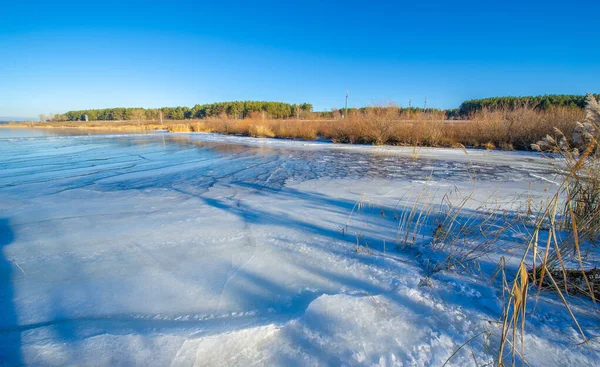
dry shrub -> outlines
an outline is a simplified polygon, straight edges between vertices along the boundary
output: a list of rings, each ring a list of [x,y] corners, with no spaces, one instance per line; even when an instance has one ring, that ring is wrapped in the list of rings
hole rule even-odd
[[[422,138],[424,143],[423,145],[433,146],[446,145],[448,144],[448,139],[445,138],[444,133],[444,122],[440,120],[425,120],[422,124],[423,131]]]
[[[363,112],[356,112],[341,120],[335,121],[335,125],[330,132],[331,139],[336,142],[378,144],[392,144],[426,146],[454,146],[459,145],[507,150],[520,149],[529,149],[530,144],[552,131],[557,126],[572,136],[577,119],[582,118],[582,111],[574,108],[552,108],[543,112],[526,107],[493,111],[486,110],[475,113],[467,120],[451,121],[445,120],[438,114],[406,111],[387,106],[388,107],[372,107]]]
[[[206,123],[200,121],[189,125],[192,132],[205,132],[209,133],[213,131],[212,128],[208,127]]]
[[[400,124],[398,131],[395,136],[396,141],[401,144],[415,145],[420,146],[449,146],[451,141],[446,135],[445,124],[442,120],[416,120],[413,122]]]
[[[312,121],[290,120],[283,121],[279,121],[271,123],[271,127],[276,137],[283,138],[298,139],[309,140],[313,140],[317,138],[318,126],[318,122]]]
[[[418,111],[406,109],[402,109],[399,114],[400,120],[417,120],[421,121],[426,120],[445,120],[446,116],[445,112],[437,110],[435,111]]]
[[[188,132],[192,131],[190,125],[186,124],[172,124],[167,127],[167,130],[170,132]]]
[[[248,120],[259,121],[264,122],[265,118],[265,114],[261,112],[257,111],[252,111],[246,116],[246,120]]]
[[[397,109],[392,106],[387,107],[375,107],[368,109],[365,113],[358,115],[350,116],[350,120],[355,124],[356,124],[360,132],[360,139],[365,143],[370,143],[378,145],[381,145],[389,142],[396,124],[398,124],[399,118]]]
[[[561,107],[551,108],[542,112],[528,107],[493,111],[485,110],[477,112],[470,116],[469,120],[452,124],[453,140],[467,146],[479,147],[491,143],[497,147],[508,150],[517,149],[529,149],[530,145],[552,131],[556,127],[565,132],[568,136],[572,136],[576,122],[583,117],[583,111],[577,108]]]
[[[268,126],[264,125],[250,125],[249,130],[249,132],[250,136],[255,137],[275,137],[275,133]]]
[[[355,120],[348,118],[343,119],[334,121],[331,127],[328,132],[328,136],[333,142],[340,143],[348,143],[353,144],[361,142],[362,133],[360,124],[357,124]]]

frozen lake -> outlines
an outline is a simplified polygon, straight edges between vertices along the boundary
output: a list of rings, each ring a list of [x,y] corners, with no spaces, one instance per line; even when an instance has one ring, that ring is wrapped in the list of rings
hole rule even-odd
[[[0,360],[7,365],[310,365],[441,365],[466,339],[491,328],[489,320],[500,316],[500,296],[487,280],[470,275],[437,273],[430,288],[416,286],[428,271],[419,255],[398,249],[398,216],[425,187],[438,202],[446,192],[476,192],[474,197],[483,200],[492,195],[510,211],[528,194],[537,199],[555,187],[553,171],[547,160],[534,153],[473,151],[337,145],[324,142],[304,142],[199,134],[67,135],[71,132],[0,129]],[[569,348],[565,335],[544,333],[542,324],[532,329],[532,358],[541,365],[593,363],[598,356],[594,351]],[[492,361],[494,355],[482,341],[452,359],[458,365]],[[357,252],[357,240],[366,250]]]

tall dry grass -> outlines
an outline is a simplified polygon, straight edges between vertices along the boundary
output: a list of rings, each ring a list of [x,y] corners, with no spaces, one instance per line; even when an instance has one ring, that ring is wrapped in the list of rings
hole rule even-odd
[[[570,137],[572,137],[577,122],[585,116],[585,112],[576,108],[558,107],[540,111],[527,107],[497,111],[483,110],[471,115],[469,119],[458,123],[448,130],[450,134],[449,139],[467,146],[482,147],[493,147],[506,150],[519,149],[529,149],[530,145],[548,134],[554,134],[554,128],[558,128]]]
[[[558,127],[555,131],[556,138],[549,135],[533,146],[536,150],[557,152],[563,158],[564,166],[559,168],[559,173],[563,175],[563,180],[554,195],[538,215],[531,235],[526,245],[516,274],[510,283],[505,281],[505,288],[509,296],[504,303],[503,324],[498,357],[498,365],[504,365],[505,360],[510,359],[513,366],[517,356],[525,362],[525,329],[530,288],[536,289],[536,300],[542,290],[550,290],[558,295],[564,306],[564,312],[570,316],[584,343],[590,341],[573,312],[570,295],[582,295],[592,300],[590,306],[598,312],[597,300],[600,295],[600,271],[597,263],[588,261],[584,267],[585,253],[583,248],[595,247],[600,231],[600,106],[592,96],[588,94],[585,122],[576,124],[572,140]]]
[[[573,108],[555,108],[540,112],[527,107],[504,111],[481,111],[473,115],[467,120],[442,120],[439,115],[421,113],[415,116],[408,116],[398,113],[397,109],[386,107],[373,107],[361,112],[356,112],[342,119],[332,120],[274,120],[255,118],[239,120],[224,118],[189,121],[189,131],[200,131],[249,136],[312,140],[319,138],[331,140],[339,143],[380,145],[384,144],[417,146],[448,147],[462,146],[509,150],[518,149],[530,149],[531,144],[536,142],[548,134],[553,134],[557,126],[571,140],[578,120],[582,119],[584,112]],[[166,126],[171,131],[181,131],[176,123],[173,127]],[[193,128],[199,124],[202,128]]]
[[[575,132],[576,122],[584,119],[584,111],[574,108],[561,107],[540,111],[526,107],[496,111],[483,110],[475,113],[465,120],[444,120],[443,114],[438,112],[419,112],[402,110],[392,106],[374,106],[361,111],[352,112],[345,118],[326,120],[299,120],[295,119],[277,120],[266,119],[260,114],[253,114],[247,120],[231,119],[227,115],[199,120],[166,121],[162,124],[150,121],[134,122],[130,121],[70,122],[59,122],[36,124],[37,127],[71,127],[111,129],[122,131],[140,131],[160,129],[166,129],[173,132],[209,132],[247,136],[310,140],[325,139],[340,143],[381,144],[442,147],[460,146],[510,150],[515,149],[530,149],[530,145],[538,141],[548,134],[555,135],[554,127],[563,132],[568,141],[572,141]]]

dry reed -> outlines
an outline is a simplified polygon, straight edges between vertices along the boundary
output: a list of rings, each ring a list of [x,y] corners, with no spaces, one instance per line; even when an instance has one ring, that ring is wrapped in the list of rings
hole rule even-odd
[[[209,132],[247,136],[268,137],[311,140],[318,139],[325,139],[340,143],[383,144],[417,146],[450,147],[462,146],[509,150],[516,149],[530,149],[530,145],[536,142],[548,134],[554,135],[556,127],[571,141],[575,132],[576,122],[584,118],[584,112],[579,109],[562,107],[539,111],[526,107],[496,111],[478,111],[465,120],[444,120],[443,114],[433,112],[429,113],[405,111],[392,106],[366,108],[363,112],[354,112],[345,118],[329,120],[299,120],[295,119],[279,120],[265,119],[259,114],[253,114],[249,119],[232,119],[225,115],[219,117],[199,120],[166,121],[162,124],[158,124],[154,121],[141,121],[137,123],[129,121],[61,122],[38,123],[33,126],[40,127],[97,128],[124,131],[140,131],[164,129],[174,132]],[[21,124],[17,126],[30,126],[30,124]]]

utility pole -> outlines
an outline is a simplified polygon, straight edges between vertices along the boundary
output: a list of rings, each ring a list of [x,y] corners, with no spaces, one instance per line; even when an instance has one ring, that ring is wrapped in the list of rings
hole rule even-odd
[[[426,110],[427,106],[427,97],[426,95],[424,102],[424,110]]]
[[[345,108],[345,115],[347,118],[348,112],[348,98],[349,94],[347,89],[346,91],[346,95]]]
[[[409,111],[411,109],[412,103],[412,98],[409,98],[408,105]]]

